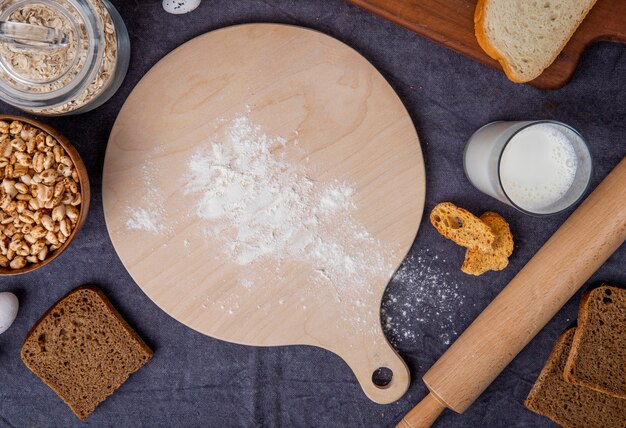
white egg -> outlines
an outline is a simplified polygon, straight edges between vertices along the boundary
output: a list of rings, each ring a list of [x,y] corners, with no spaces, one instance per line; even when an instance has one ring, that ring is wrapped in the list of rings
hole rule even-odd
[[[4,332],[11,326],[15,319],[17,315],[19,306],[19,302],[17,298],[13,293],[9,292],[0,292],[0,335]]]
[[[166,12],[173,14],[184,14],[192,11],[196,9],[200,4],[201,0],[163,0],[162,5]]]

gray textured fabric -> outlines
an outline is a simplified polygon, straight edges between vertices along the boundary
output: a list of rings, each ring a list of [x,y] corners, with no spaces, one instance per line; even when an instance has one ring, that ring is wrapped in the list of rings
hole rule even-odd
[[[480,126],[495,119],[558,119],[574,126],[588,139],[594,159],[593,188],[626,153],[626,47],[603,42],[588,49],[572,81],[560,91],[545,91],[509,82],[503,75],[381,19],[337,0],[204,0],[199,10],[184,16],[170,16],[161,9],[161,1],[113,0],[128,25],[133,51],[129,73],[121,90],[103,107],[81,116],[45,120],[69,137],[84,158],[93,186],[92,207],[86,225],[73,244],[57,261],[29,275],[0,279],[0,291],[13,290],[20,298],[21,310],[14,326],[0,337],[0,426],[32,427],[55,426],[216,426],[393,426],[427,391],[419,378],[448,347],[440,335],[447,330],[461,332],[530,258],[570,213],[542,218],[527,217],[474,190],[462,173],[462,150],[466,139]],[[354,47],[375,65],[390,82],[406,106],[420,135],[427,168],[427,211],[441,200],[451,200],[477,213],[496,209],[509,220],[517,243],[509,269],[475,278],[460,273],[463,252],[439,236],[425,219],[412,251],[415,257],[405,270],[426,279],[430,270],[449,273],[444,282],[458,285],[458,309],[449,297],[446,312],[430,310],[428,323],[405,322],[414,329],[408,338],[391,331],[391,337],[412,370],[413,379],[410,390],[400,401],[383,407],[368,401],[347,366],[332,353],[310,347],[253,348],[225,343],[191,331],[158,309],[133,282],[117,257],[106,231],[101,202],[101,173],[108,135],[121,105],[137,82],[161,57],[185,41],[216,28],[244,22],[285,22],[318,29]],[[100,285],[123,315],[155,351],[154,359],[118,390],[82,425],[62,401],[21,363],[18,350],[29,329],[48,307],[71,289],[86,282]],[[579,292],[463,416],[446,410],[436,425],[440,427],[490,426],[494,427],[551,426],[551,422],[525,409],[522,404],[560,332],[575,321],[580,296]],[[389,286],[385,317],[402,320],[403,303],[415,302],[418,285],[399,278]],[[586,287],[602,281],[626,285],[626,251],[623,247],[587,282]],[[2,105],[2,113],[15,111]]]

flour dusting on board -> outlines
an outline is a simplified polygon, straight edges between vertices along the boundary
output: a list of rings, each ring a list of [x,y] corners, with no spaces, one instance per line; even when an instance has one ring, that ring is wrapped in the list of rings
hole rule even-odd
[[[350,208],[354,208],[354,204],[352,200],[353,189],[345,184],[335,184],[326,188],[320,198],[320,211],[325,214],[332,214],[341,209],[346,207]]]
[[[435,336],[443,345],[449,345],[458,334],[456,328],[459,324],[461,313],[460,308],[464,305],[465,297],[459,284],[452,279],[449,272],[443,271],[437,266],[446,260],[440,260],[439,256],[426,249],[422,249],[409,255],[392,279],[389,286],[389,292],[383,302],[381,312],[383,328],[390,341],[396,346],[400,346],[405,343],[414,344],[416,338],[420,337],[424,330]]]
[[[143,208],[139,208],[134,210],[130,212],[130,217],[127,222],[127,227],[131,229],[139,229],[147,231],[153,233],[159,233],[160,227],[158,220],[157,212],[151,211]]]
[[[355,207],[353,187],[348,183],[333,181],[329,183],[314,182],[309,176],[304,162],[288,162],[286,154],[291,154],[290,158],[306,159],[306,154],[299,151],[297,141],[290,145],[285,138],[268,136],[261,127],[253,123],[247,115],[242,115],[222,124],[223,133],[208,141],[194,153],[188,163],[188,173],[183,180],[182,186],[184,194],[195,197],[194,215],[206,221],[205,232],[208,238],[221,240],[223,252],[241,266],[249,265],[268,258],[279,264],[288,260],[310,264],[316,274],[316,281],[340,287],[356,284],[366,287],[368,278],[389,272],[390,268],[379,243],[365,228],[353,219],[352,212]]]
[[[155,168],[149,160],[142,167],[142,179],[148,191],[143,196],[138,207],[127,207],[127,212],[129,217],[126,224],[127,228],[133,230],[141,230],[149,232],[153,234],[158,234],[167,230],[164,224],[158,220],[163,217],[164,213],[162,198],[159,190],[154,184],[153,172]]]

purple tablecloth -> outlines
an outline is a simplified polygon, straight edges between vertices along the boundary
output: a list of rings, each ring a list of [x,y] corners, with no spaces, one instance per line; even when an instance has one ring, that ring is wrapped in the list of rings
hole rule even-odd
[[[72,140],[88,167],[93,190],[89,219],[72,246],[53,263],[33,273],[17,277],[0,279],[0,291],[15,291],[22,307],[13,328],[0,336],[0,426],[14,427],[75,426],[155,427],[166,426],[393,426],[427,392],[420,378],[454,339],[530,258],[570,213],[542,218],[528,217],[474,190],[462,173],[462,153],[465,141],[481,125],[497,119],[556,119],[572,125],[588,139],[594,162],[592,188],[626,155],[626,46],[602,42],[588,49],[571,82],[561,90],[545,91],[509,82],[504,75],[339,0],[205,0],[194,13],[177,17],[163,12],[160,0],[113,0],[128,25],[133,51],[129,73],[120,91],[103,107],[78,117],[44,119]],[[387,290],[383,318],[390,338],[410,367],[413,379],[409,392],[397,402],[382,407],[367,399],[347,365],[334,354],[311,347],[254,348],[225,343],[190,330],[159,310],[136,285],[121,264],[108,237],[103,216],[101,193],[102,167],[108,136],[121,105],[142,76],[163,56],[187,40],[214,29],[245,22],[283,22],[314,28],[355,47],[383,73],[406,105],[421,139],[427,174],[427,212],[439,201],[450,200],[477,213],[496,209],[509,220],[517,243],[508,269],[476,278],[460,273],[463,251],[445,240],[424,220],[407,263]],[[51,305],[71,289],[86,282],[100,285],[121,313],[155,351],[154,359],[126,383],[82,425],[61,400],[20,362],[19,348],[30,327]],[[438,427],[489,426],[493,427],[552,426],[551,422],[523,408],[523,402],[543,365],[558,335],[576,320],[579,292],[463,416],[447,410],[437,422]],[[626,285],[626,248],[622,248],[588,282],[585,287],[604,282]],[[0,103],[2,113],[16,111]]]

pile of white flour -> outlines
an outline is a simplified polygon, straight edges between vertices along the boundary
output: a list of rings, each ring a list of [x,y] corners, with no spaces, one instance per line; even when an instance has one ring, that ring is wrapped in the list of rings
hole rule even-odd
[[[182,191],[194,201],[192,214],[204,220],[206,238],[220,241],[223,253],[241,266],[249,265],[268,258],[279,264],[289,260],[311,265],[319,281],[332,283],[338,286],[350,284],[368,284],[368,278],[390,271],[380,244],[364,227],[354,220],[352,213],[355,208],[354,190],[350,183],[335,181],[327,183],[315,182],[310,178],[304,162],[289,162],[284,153],[291,153],[295,157],[306,158],[305,153],[301,152],[296,141],[289,142],[281,137],[272,137],[266,134],[261,127],[252,123],[247,115],[240,115],[222,125],[222,131],[204,144],[192,155],[188,163],[188,172],[182,179]]]

